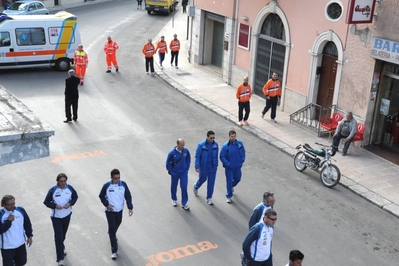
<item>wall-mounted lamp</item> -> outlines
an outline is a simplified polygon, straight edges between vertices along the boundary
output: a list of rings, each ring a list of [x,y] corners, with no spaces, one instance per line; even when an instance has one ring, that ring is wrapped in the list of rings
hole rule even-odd
[[[245,21],[248,21],[250,19],[246,16],[242,16],[241,19]]]
[[[379,15],[378,12],[375,12],[373,15],[375,19],[377,19]]]
[[[376,3],[380,5],[381,4],[381,0],[376,0]]]

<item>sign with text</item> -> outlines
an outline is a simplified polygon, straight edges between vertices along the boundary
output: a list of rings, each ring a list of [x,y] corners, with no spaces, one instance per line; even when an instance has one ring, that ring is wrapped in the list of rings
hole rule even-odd
[[[378,59],[384,61],[391,62],[395,64],[399,64],[399,42],[387,40],[379,38],[374,37],[372,43],[372,45],[370,53],[370,57]]]
[[[240,23],[239,25],[238,34],[238,47],[248,50],[249,50],[250,38],[250,33],[251,27],[248,25]]]
[[[350,0],[349,2],[349,6],[346,21],[347,24],[355,24],[368,23],[372,23],[374,11],[376,0]]]

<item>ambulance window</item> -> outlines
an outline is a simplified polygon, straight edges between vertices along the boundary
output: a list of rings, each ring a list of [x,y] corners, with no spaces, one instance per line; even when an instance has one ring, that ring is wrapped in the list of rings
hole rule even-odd
[[[68,44],[75,43],[74,31],[74,27],[49,27],[48,29],[49,43],[54,45],[61,44]]]
[[[20,46],[39,45],[43,45],[46,43],[44,29],[42,28],[20,28],[16,29],[16,34],[17,44]]]
[[[9,32],[0,32],[0,47],[3,47],[10,46],[10,36]]]

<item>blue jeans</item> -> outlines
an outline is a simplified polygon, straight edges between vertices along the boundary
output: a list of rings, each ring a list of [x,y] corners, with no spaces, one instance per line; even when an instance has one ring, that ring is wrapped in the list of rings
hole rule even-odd
[[[206,199],[208,199],[212,198],[214,190],[216,175],[217,168],[204,168],[206,169],[201,168],[199,174],[199,178],[195,184],[194,185],[194,189],[198,190],[202,185],[206,180],[207,182],[207,195]]]
[[[51,217],[53,227],[54,231],[55,245],[56,249],[57,261],[64,260],[64,248],[65,250],[64,242],[69,225],[71,217],[71,214],[63,218],[59,218]]]
[[[182,199],[181,204],[184,205],[188,202],[188,195],[187,191],[188,181],[188,172],[187,170],[182,173],[177,173],[171,172],[171,196],[172,200],[177,201],[177,195],[176,197],[178,183],[180,179],[180,182],[181,193]]]
[[[163,62],[164,61],[165,55],[165,53],[159,53],[159,62],[161,67]]]
[[[232,189],[233,188],[241,181],[242,174],[241,169],[241,167],[237,167],[235,168],[225,168],[226,182],[226,186],[227,192],[226,196],[227,198],[231,198],[233,196]]]
[[[332,146],[335,151],[338,151],[338,147],[341,139],[344,138],[344,139],[347,137],[343,136],[340,132],[333,138],[333,144]],[[345,142],[343,150],[343,153],[347,153],[347,149],[348,150],[353,138],[353,136],[350,140],[346,141]]]
[[[122,211],[116,212],[109,211],[105,211],[108,224],[108,232],[110,240],[111,246],[111,253],[116,253],[118,250],[118,245],[116,235],[118,229],[122,221],[122,219],[123,209]]]

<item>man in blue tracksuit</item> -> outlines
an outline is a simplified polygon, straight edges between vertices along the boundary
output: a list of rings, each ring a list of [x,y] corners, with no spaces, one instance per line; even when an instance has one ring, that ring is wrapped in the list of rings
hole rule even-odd
[[[250,217],[249,222],[249,230],[254,225],[262,220],[267,209],[273,209],[273,208],[275,201],[274,197],[274,193],[269,191],[270,192],[265,192],[263,195],[263,202],[262,202],[255,207]]]
[[[118,256],[117,252],[118,250],[118,246],[116,234],[119,227],[122,221],[122,217],[124,205],[125,200],[129,211],[129,216],[133,216],[133,210],[132,197],[129,189],[127,185],[124,181],[120,180],[120,171],[117,169],[113,169],[111,172],[111,181],[104,184],[100,192],[99,197],[101,201],[105,208],[105,212],[108,224],[108,232],[110,240],[111,246],[111,257],[114,261]]]
[[[64,260],[64,256],[66,255],[64,242],[69,225],[71,217],[72,211],[72,207],[77,201],[78,197],[77,193],[74,188],[67,183],[67,176],[63,173],[59,173],[56,179],[57,183],[58,184],[49,189],[43,203],[52,210],[50,215],[54,231],[55,244],[56,250],[56,254],[58,265],[65,265]]]
[[[177,186],[180,179],[180,185],[182,198],[181,203],[183,209],[188,211],[190,208],[188,204],[188,195],[187,191],[188,183],[188,172],[191,162],[191,158],[189,150],[185,146],[185,141],[181,138],[177,140],[177,144],[168,154],[166,161],[166,168],[168,172],[171,176],[171,197],[173,206],[176,207],[177,205]]]
[[[206,200],[209,205],[213,205],[212,197],[214,190],[215,181],[218,164],[218,153],[219,149],[218,144],[215,140],[215,133],[212,131],[207,131],[207,139],[199,143],[196,150],[195,161],[195,169],[198,174],[199,172],[199,177],[197,181],[194,185],[194,194],[198,196],[198,190],[202,185],[207,180],[207,195]]]
[[[27,253],[25,243],[26,242],[29,248],[32,243],[32,227],[30,219],[24,208],[15,206],[15,198],[11,195],[5,195],[1,201],[1,206],[5,208],[0,210],[0,243],[3,266],[24,266],[27,262]]]
[[[240,182],[242,175],[241,169],[243,164],[245,161],[246,154],[244,146],[242,142],[236,139],[236,133],[234,130],[230,130],[229,135],[229,140],[223,146],[220,153],[220,159],[225,169],[226,181],[227,195],[226,193],[227,203],[231,203],[233,195],[234,187]]]
[[[262,221],[255,224],[250,230],[242,245],[242,249],[248,266],[273,266],[272,257],[272,242],[274,231],[274,225],[277,219],[277,213],[272,209],[268,209],[265,213]]]

